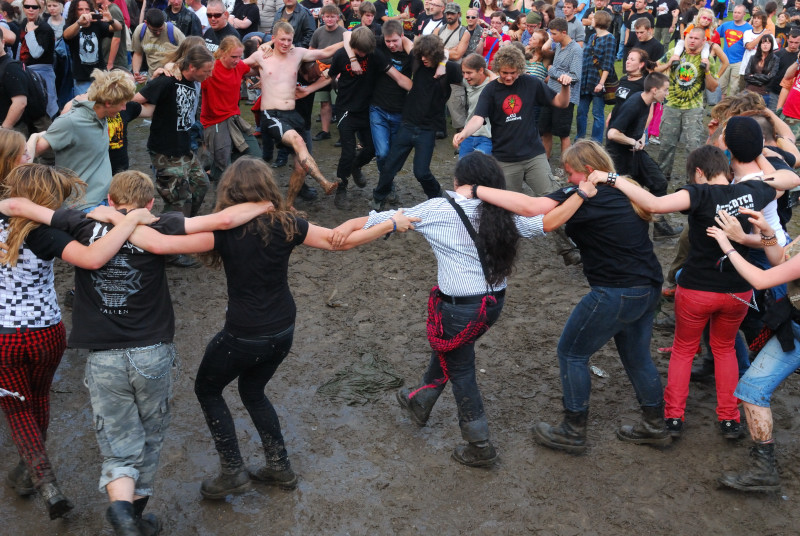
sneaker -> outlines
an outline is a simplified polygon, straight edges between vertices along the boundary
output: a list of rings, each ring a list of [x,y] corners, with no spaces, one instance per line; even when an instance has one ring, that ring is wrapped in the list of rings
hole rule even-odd
[[[312,139],[314,141],[319,141],[326,140],[331,138],[331,134],[328,132],[324,131],[320,131],[319,133],[315,135]]]
[[[649,138],[649,143],[655,145],[660,145],[661,142],[660,141],[659,137],[655,136]]]
[[[670,301],[674,301],[676,291],[676,287],[664,287],[666,288],[662,288],[662,297]]]
[[[352,171],[352,175],[355,185],[360,188],[364,188],[367,184],[367,180],[362,171],[361,168],[356,168]]]
[[[744,432],[740,423],[734,420],[723,420],[719,422],[720,432],[725,439],[731,439],[733,440],[740,439],[744,436]]]
[[[316,188],[307,186],[304,182],[298,194],[299,198],[305,201],[315,201],[318,197],[318,193]]]
[[[370,209],[379,212],[384,210],[384,201],[378,201],[373,198],[369,202]]]
[[[342,143],[340,138],[339,140],[334,143],[334,147],[339,148],[340,148],[342,147]]]
[[[288,158],[280,156],[272,163],[272,168],[279,168],[287,165],[288,161]]]
[[[683,430],[684,424],[683,419],[673,418],[666,418],[665,423],[666,427],[669,432],[671,437],[675,439],[680,438]]]
[[[443,139],[446,137],[446,133],[443,131],[436,131],[435,133],[435,137],[437,140],[442,139]]]

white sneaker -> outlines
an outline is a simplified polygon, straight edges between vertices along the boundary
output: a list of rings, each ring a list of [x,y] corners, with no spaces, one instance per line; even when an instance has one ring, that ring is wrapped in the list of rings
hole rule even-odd
[[[649,139],[649,143],[655,145],[660,145],[660,141],[658,137],[650,137]]]

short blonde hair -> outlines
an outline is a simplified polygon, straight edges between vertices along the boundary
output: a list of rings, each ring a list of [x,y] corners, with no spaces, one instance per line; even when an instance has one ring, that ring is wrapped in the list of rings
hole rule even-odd
[[[92,74],[93,81],[88,90],[87,97],[90,101],[117,105],[131,101],[135,94],[135,84],[130,75],[126,72],[121,70],[103,71],[95,68]]]
[[[151,178],[146,174],[142,172],[133,170],[129,170],[115,174],[109,186],[108,195],[111,201],[116,205],[134,206],[137,208],[144,208],[154,199],[155,193],[155,187]]]

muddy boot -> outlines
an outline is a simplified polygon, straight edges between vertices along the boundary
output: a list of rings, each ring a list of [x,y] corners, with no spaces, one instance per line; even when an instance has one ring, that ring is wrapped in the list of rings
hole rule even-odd
[[[638,444],[646,444],[660,446],[665,446],[671,444],[672,438],[664,420],[664,404],[657,406],[642,406],[642,420],[634,425],[627,425],[623,426],[617,430],[617,436],[619,440]]]
[[[691,372],[690,380],[694,382],[707,382],[713,379],[714,375],[714,364],[713,357],[708,355],[704,355],[698,364],[692,367]]]
[[[149,500],[149,496],[133,501],[134,514],[134,518],[137,526],[142,536],[155,536],[159,534],[161,530],[161,524],[157,517],[153,514],[143,514],[144,511]]]
[[[16,491],[17,495],[24,497],[37,493],[26,465],[21,459],[17,465],[7,474],[6,481],[7,485]]]
[[[486,440],[479,442],[471,442],[464,445],[460,445],[455,448],[452,454],[452,458],[459,463],[472,467],[485,467],[494,464],[498,457],[497,453],[490,441]]]
[[[227,469],[223,466],[221,474],[213,479],[207,479],[202,482],[200,491],[203,497],[207,499],[224,499],[227,495],[244,493],[251,489],[251,482],[247,469],[241,469],[233,470]]]
[[[298,479],[287,459],[286,467],[280,468],[274,468],[269,466],[265,466],[257,470],[249,470],[249,475],[252,480],[263,484],[277,487],[288,491],[293,490],[297,487]]]
[[[537,442],[545,446],[555,449],[577,454],[583,453],[586,449],[586,434],[588,410],[577,412],[565,410],[563,419],[560,425],[554,427],[546,423],[541,422],[534,426],[533,431]]]
[[[774,443],[758,443],[751,448],[750,454],[754,459],[754,464],[750,469],[739,473],[726,473],[718,480],[722,485],[742,491],[780,491],[780,480],[777,469],[774,451]]]
[[[106,518],[114,529],[114,533],[118,536],[142,536],[136,522],[133,503],[121,500],[112,502],[106,511]]]
[[[396,393],[396,397],[400,405],[408,414],[411,420],[420,427],[424,427],[426,424],[433,407],[440,393],[439,389],[431,388],[405,388],[401,389]]]
[[[46,504],[51,521],[62,517],[75,507],[73,503],[65,497],[55,482],[49,482],[40,485],[37,491]]]
[[[663,215],[656,217],[653,226],[653,239],[657,240],[669,238],[680,235],[683,230],[683,226],[672,226]]]

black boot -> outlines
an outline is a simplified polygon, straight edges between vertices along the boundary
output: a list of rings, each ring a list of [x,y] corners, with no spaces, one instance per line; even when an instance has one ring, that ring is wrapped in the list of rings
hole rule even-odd
[[[161,524],[157,517],[153,514],[143,514],[144,511],[149,500],[149,497],[144,497],[134,501],[133,504],[135,521],[140,532],[144,536],[155,536],[159,534],[161,529]]]
[[[287,461],[286,467],[280,468],[265,466],[257,470],[249,470],[250,478],[254,481],[267,485],[275,486],[285,490],[292,490],[296,488],[298,483],[298,478]]]
[[[244,493],[251,489],[251,481],[247,470],[243,468],[235,469],[228,469],[224,465],[220,475],[212,479],[207,479],[202,482],[200,491],[203,497],[207,499],[224,499],[227,495]]]
[[[418,388],[403,388],[396,393],[396,397],[401,407],[406,411],[413,422],[421,427],[425,426],[434,405],[439,395],[439,391],[433,388],[418,390]],[[416,391],[413,397],[410,395]]]
[[[646,444],[660,446],[665,446],[670,444],[672,440],[670,433],[666,426],[664,418],[664,404],[657,406],[642,406],[642,420],[634,425],[625,425],[618,429],[617,436],[620,440],[637,444]]]
[[[464,465],[472,467],[485,467],[494,464],[498,457],[497,452],[489,440],[477,442],[471,442],[464,445],[457,446],[452,454],[452,458],[456,461]]]
[[[20,496],[26,497],[35,494],[36,490],[33,483],[26,465],[21,459],[17,465],[7,474],[6,483]]]
[[[117,536],[141,536],[141,533],[136,523],[134,512],[134,507],[131,502],[123,501],[113,501],[106,511],[106,517]]]
[[[49,516],[51,520],[61,518],[74,508],[73,503],[65,497],[55,482],[41,484],[38,488],[38,493],[44,501],[48,509]]]
[[[683,226],[673,226],[668,222],[664,216],[657,216],[657,217],[654,223],[653,234],[653,239],[662,239],[669,238],[680,235],[683,230]]]
[[[780,480],[777,469],[774,451],[775,443],[764,444],[758,443],[751,448],[750,454],[754,459],[754,464],[750,469],[739,473],[725,473],[719,480],[720,484],[732,488],[743,491],[780,491]]]
[[[690,380],[694,382],[706,382],[712,380],[714,376],[714,364],[713,357],[709,355],[703,355],[699,363],[691,368],[691,373]]]
[[[577,412],[565,410],[563,419],[560,425],[554,427],[546,423],[541,422],[534,426],[533,431],[537,442],[548,447],[577,454],[583,453],[586,449],[586,434],[588,410]]]

